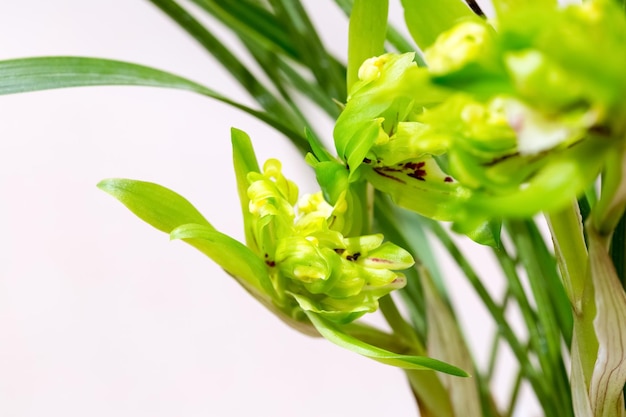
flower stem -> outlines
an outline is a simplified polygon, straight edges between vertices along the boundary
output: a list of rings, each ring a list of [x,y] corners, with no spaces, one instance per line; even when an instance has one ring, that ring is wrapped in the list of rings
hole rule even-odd
[[[593,321],[596,311],[592,286],[588,279],[589,262],[587,249],[584,238],[581,216],[576,202],[572,202],[570,206],[558,212],[546,215],[554,244],[556,254],[564,285],[574,313],[574,331],[580,353],[581,365],[586,385],[588,386],[596,359],[598,348],[598,343],[593,325]]]

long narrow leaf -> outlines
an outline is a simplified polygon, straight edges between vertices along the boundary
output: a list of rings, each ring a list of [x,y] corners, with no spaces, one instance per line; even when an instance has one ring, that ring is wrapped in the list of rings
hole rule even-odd
[[[205,11],[218,19],[239,36],[254,41],[268,51],[281,52],[296,60],[300,60],[303,51],[297,49],[283,26],[278,23],[275,16],[265,9],[247,0],[191,0]]]
[[[275,64],[285,79],[289,82],[290,86],[296,89],[323,110],[334,120],[340,115],[340,108],[332,98],[325,94],[314,81],[310,81],[302,75],[291,65],[285,60],[279,57],[275,63]]]
[[[199,224],[212,229],[211,225],[193,205],[183,197],[171,190],[160,185],[148,182],[126,179],[107,179],[99,182],[98,187],[117,199],[142,220],[159,230],[168,233],[181,225],[189,223]]]
[[[427,307],[428,329],[428,351],[441,360],[453,363],[465,369],[473,370],[474,367],[470,352],[458,326],[458,324],[450,308],[440,296],[431,278],[425,268],[421,272]],[[441,375],[441,380],[449,392],[451,403],[456,415],[479,416],[483,415],[481,402],[478,389],[478,379],[476,378],[462,380],[445,375]]]
[[[263,121],[284,134],[304,149],[308,149],[308,145],[302,135],[296,132],[273,115],[256,110],[232,100],[209,88],[190,80],[161,70],[132,63],[105,59],[82,57],[37,57],[0,61],[0,95],[73,87],[117,85],[158,87],[191,91],[217,100],[239,109]]]
[[[276,115],[285,115],[284,110],[265,86],[263,86],[241,61],[211,32],[176,2],[172,0],[149,0],[162,10],[192,36],[223,65],[252,96],[261,104],[263,108]]]
[[[536,394],[539,401],[545,410],[551,410],[549,415],[557,415],[552,397],[545,394],[550,388],[530,360],[524,347],[511,327],[509,322],[502,311],[493,299],[483,284],[481,279],[474,270],[463,254],[448,234],[440,224],[433,221],[426,222],[435,235],[441,242],[464,273],[468,281],[472,286],[491,315],[499,328],[504,340],[508,343],[524,374],[530,383]]]
[[[339,346],[359,354],[380,362],[405,369],[420,370],[434,370],[446,373],[452,375],[464,377],[469,376],[466,372],[454,366],[428,357],[404,355],[393,353],[383,349],[370,345],[355,338],[345,333],[329,321],[312,312],[306,312],[307,316],[322,336],[331,342]]]
[[[272,285],[264,262],[247,247],[236,240],[211,228],[197,224],[186,224],[178,227],[170,233],[170,239],[181,239],[195,247],[219,265],[248,289],[252,288],[257,291],[253,295],[267,299],[268,294],[271,298],[275,298],[275,291]]]
[[[302,128],[300,120],[285,105],[277,99],[271,91],[260,82],[255,76],[217,37],[174,0],[149,0],[167,14],[195,39],[225,67],[260,105],[265,110],[274,117],[280,119],[284,124],[297,131]],[[308,151],[308,145],[301,135],[289,137],[297,147],[304,152]]]
[[[355,0],[350,16],[349,33],[348,63],[347,86],[349,90],[358,78],[358,71],[362,63],[369,58],[380,55],[384,52],[384,45],[386,37],[387,20],[388,12],[388,0]]]
[[[562,334],[558,322],[556,300],[564,298],[567,306],[568,301],[563,287],[556,273],[556,266],[555,261],[542,252],[546,248],[542,241],[533,235],[539,232],[534,229],[532,221],[509,221],[507,225],[518,252],[518,256],[526,270],[532,293],[537,305],[537,317],[542,335],[542,340],[546,348],[537,352],[539,361],[543,370],[544,376],[549,383],[547,393],[552,396],[555,404],[560,404],[561,414],[565,416],[571,416],[572,412],[567,379],[561,353]],[[555,291],[560,291],[561,296],[556,297]]]
[[[436,1],[426,0],[402,0],[404,11],[406,24],[413,38],[419,47],[423,50],[431,45],[440,33],[450,28],[459,20],[473,15],[471,10],[462,0],[440,0]]]
[[[390,45],[399,53],[415,52],[417,49],[416,45],[415,45],[408,40],[396,29],[388,22],[387,25],[387,34],[386,38]],[[353,6],[354,0],[335,0],[335,2],[347,16],[350,16]],[[415,61],[420,66],[425,66],[425,63],[420,55],[416,53]]]
[[[328,96],[343,102],[346,97],[346,89],[345,76],[343,70],[326,50],[314,26],[310,20],[307,13],[299,0],[270,0],[269,2],[276,12],[276,16],[287,29],[297,48],[302,51],[307,51],[302,57],[304,65],[310,68],[318,83]]]

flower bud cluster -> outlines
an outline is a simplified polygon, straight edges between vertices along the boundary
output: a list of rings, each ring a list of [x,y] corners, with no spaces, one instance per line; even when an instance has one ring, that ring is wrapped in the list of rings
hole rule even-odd
[[[387,54],[366,60],[359,72],[360,81],[354,85],[345,109],[336,124],[334,134],[338,153],[352,171],[359,169],[375,187],[390,194],[398,204],[435,219],[480,224],[470,218],[528,217],[539,211],[557,209],[590,185],[601,170],[606,156],[626,135],[626,54],[626,17],[613,1],[595,0],[583,4],[558,7],[548,2],[516,5],[515,10],[498,15],[495,27],[479,19],[463,21],[442,34],[424,54],[428,68],[417,67],[412,54]],[[440,208],[431,207],[429,200],[436,201]],[[407,194],[421,196],[408,199]]]
[[[349,322],[368,312],[376,311],[379,298],[405,285],[405,275],[395,271],[406,269],[414,264],[410,254],[403,249],[389,242],[384,242],[381,234],[347,237],[331,227],[336,217],[341,216],[343,201],[332,206],[325,201],[321,192],[305,196],[296,204],[298,193],[297,187],[282,175],[280,164],[276,159],[269,159],[264,166],[263,173],[249,173],[248,178],[250,185],[248,189],[249,204],[254,238],[268,269],[270,278],[281,300],[273,300],[278,306],[295,314],[301,309],[318,313],[338,322]]]

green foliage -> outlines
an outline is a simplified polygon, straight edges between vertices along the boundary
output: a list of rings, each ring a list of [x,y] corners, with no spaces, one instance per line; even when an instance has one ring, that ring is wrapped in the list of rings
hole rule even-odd
[[[296,185],[282,175],[280,162],[268,159],[260,173],[249,137],[243,132],[233,128],[232,134],[234,166],[241,198],[248,246],[219,232],[185,199],[171,190],[152,183],[123,179],[104,180],[97,186],[116,198],[140,218],[157,229],[170,234],[170,239],[180,239],[193,246],[218,264],[253,296],[291,326],[306,333],[312,333],[311,325],[322,335],[334,343],[386,364],[412,370],[435,370],[465,377],[465,372],[454,366],[426,357],[397,354],[358,339],[336,326],[351,322],[367,312],[378,309],[378,299],[405,284],[404,276],[393,271],[410,268],[415,262],[408,252],[389,242],[383,243],[383,235],[345,237],[333,227],[344,223],[334,221],[341,213],[324,201],[320,193],[303,200],[295,207],[298,191]]]
[[[213,230],[211,225],[190,202],[178,194],[160,185],[148,182],[125,179],[108,179],[100,182],[97,186],[120,201],[132,212],[144,221],[162,232],[170,233],[178,227],[187,224],[198,224]]]
[[[442,32],[449,29],[460,20],[473,16],[472,12],[466,4],[460,0],[442,0],[438,1],[418,0],[402,0],[404,11],[406,24],[413,38],[419,47],[424,49],[432,45],[432,44]]]
[[[455,367],[431,358],[395,354],[372,346],[362,342],[338,330],[333,323],[311,313],[306,313],[316,327],[325,338],[338,345],[361,355],[368,357],[385,364],[411,370],[437,370],[452,375],[463,377],[469,376],[467,373]]]
[[[233,75],[262,109],[247,107],[207,87],[178,76],[136,64],[92,58],[54,57],[0,61],[0,94],[90,85],[131,85],[173,88],[199,93],[245,111],[281,131],[300,149],[315,172],[321,191],[298,201],[298,187],[282,174],[280,162],[271,158],[260,168],[247,133],[232,129],[233,162],[243,217],[245,245],[219,232],[185,198],[157,184],[123,179],[104,180],[98,185],[152,226],[197,248],[221,267],[281,320],[305,334],[321,335],[333,343],[380,362],[405,369],[423,416],[513,415],[522,382],[528,382],[546,416],[624,417],[623,387],[626,380],[623,323],[626,319],[626,299],[623,288],[623,216],[626,209],[625,155],[626,121],[626,19],[623,1],[595,0],[563,7],[550,0],[517,1],[495,0],[496,19],[486,21],[460,0],[401,1],[408,30],[421,51],[417,51],[388,22],[388,0],[335,0],[350,17],[348,68],[328,52],[300,0],[194,0],[196,12],[175,0],[151,0]],[[462,328],[431,247],[432,239],[441,243],[497,325],[489,370],[477,368],[464,341]],[[442,222],[450,222],[450,229],[490,248],[501,268],[506,290],[503,300],[487,291],[485,274],[476,270]],[[509,347],[520,369],[506,410],[498,410],[489,390],[500,343]],[[333,133],[335,155],[321,141],[300,100],[312,102],[336,121]],[[194,13],[210,15],[228,26],[257,64],[252,68]],[[393,333],[389,334],[359,322],[359,317],[380,309]],[[554,254],[532,218],[541,212],[548,217]],[[513,304],[521,311],[523,336],[509,322],[508,309]],[[406,319],[389,293],[400,290],[410,320]],[[430,373],[430,369],[456,376],[468,376],[460,367],[475,374],[475,381]],[[600,176],[603,182],[599,194],[593,189]]]

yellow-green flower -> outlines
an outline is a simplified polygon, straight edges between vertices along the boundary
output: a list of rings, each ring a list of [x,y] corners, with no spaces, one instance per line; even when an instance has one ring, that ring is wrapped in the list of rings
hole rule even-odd
[[[411,54],[386,54],[365,61],[334,131],[337,151],[354,181],[366,180],[378,189],[391,195],[396,203],[433,219],[453,222],[456,229],[471,235],[484,228],[485,221],[511,217],[529,217],[540,211],[558,210],[589,187],[602,169],[607,153],[621,146],[621,138],[626,137],[626,82],[623,76],[626,71],[626,17],[612,1],[598,0],[560,8],[548,2],[516,5],[514,10],[502,6],[494,27],[481,20],[465,20],[443,33],[424,54],[429,68],[418,68]]]
[[[335,321],[346,322],[377,309],[377,299],[405,285],[405,276],[395,271],[408,268],[413,265],[413,260],[409,253],[388,242],[384,244],[382,235],[346,237],[331,228],[336,218],[343,216],[324,200],[321,192],[303,197],[298,204],[293,204],[297,199],[297,187],[282,175],[279,161],[270,158],[265,164],[262,173],[250,172],[247,177],[249,183],[248,194],[251,217],[252,235],[260,251],[257,255],[263,259],[277,296],[274,302],[279,308],[297,315],[298,309],[315,312]],[[345,204],[341,201],[337,204],[340,208]]]
[[[377,309],[379,298],[405,285],[405,276],[397,271],[412,267],[413,260],[410,254],[392,243],[384,242],[382,235],[345,235],[341,232],[354,229],[352,222],[344,217],[351,212],[349,194],[344,192],[333,195],[334,205],[329,204],[320,192],[303,197],[298,204],[298,187],[282,175],[280,163],[273,159],[266,161],[263,171],[259,169],[250,140],[244,132],[233,129],[232,134],[235,171],[243,216],[246,240],[245,245],[215,229],[192,204],[176,193],[157,184],[127,179],[110,179],[102,181],[98,186],[118,199],[140,218],[156,228],[195,247],[218,264],[249,293],[289,326],[308,335],[321,336],[345,348],[380,362],[412,370],[436,370],[460,376],[468,376],[461,369],[432,358],[395,353],[371,344],[350,334],[350,329],[359,329],[360,336],[374,340],[394,337],[379,330],[354,324],[344,326],[366,313]]]

